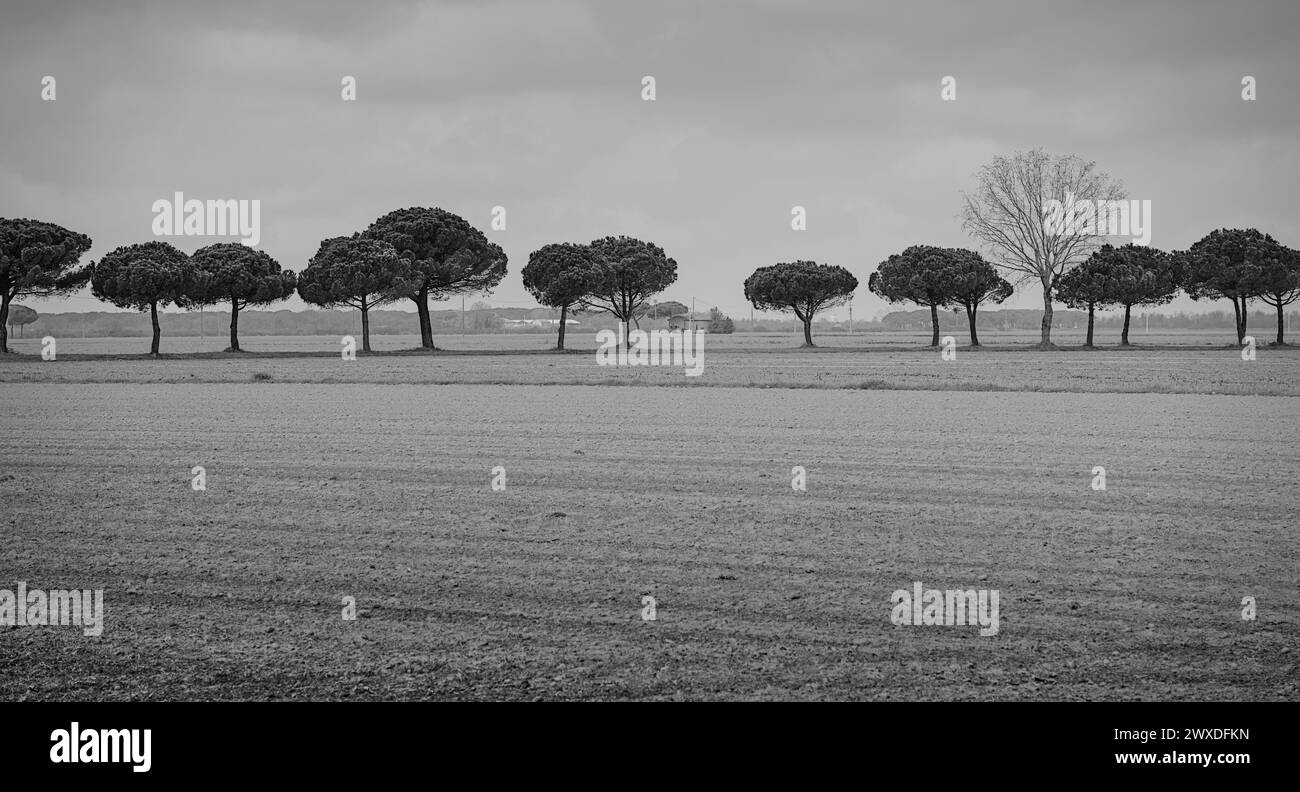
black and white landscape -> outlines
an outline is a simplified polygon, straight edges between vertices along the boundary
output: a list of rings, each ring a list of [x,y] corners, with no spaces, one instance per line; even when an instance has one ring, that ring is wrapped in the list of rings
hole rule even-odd
[[[1300,153],[1300,6],[1293,2],[425,2],[6,2],[0,26],[0,701],[425,700],[946,700],[1296,701],[1300,696],[1300,552],[1295,541],[1300,450]]]

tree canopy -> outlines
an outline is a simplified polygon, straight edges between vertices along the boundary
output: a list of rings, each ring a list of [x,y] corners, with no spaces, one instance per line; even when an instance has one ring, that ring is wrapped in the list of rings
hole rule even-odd
[[[950,261],[947,249],[917,244],[908,248],[901,253],[890,255],[868,279],[868,289],[889,302],[911,302],[927,306],[948,304],[951,299],[948,293],[946,278]]]
[[[858,285],[858,280],[846,269],[838,265],[819,264],[813,261],[800,260],[757,268],[744,282],[745,297],[756,310],[792,311],[804,325],[805,347],[813,347],[811,324],[816,313],[824,309],[846,303],[852,296]]]
[[[290,297],[296,289],[296,277],[292,271],[282,270],[278,262],[265,252],[239,243],[217,243],[200,249],[191,256],[192,271],[184,292],[177,303],[184,307],[230,302],[232,308],[230,330],[231,351],[240,351],[237,332],[239,310],[250,305],[268,304]]]
[[[675,282],[677,275],[677,262],[668,256],[662,248],[652,243],[625,236],[611,237],[594,240],[589,246],[600,259],[600,275],[592,291],[582,298],[582,304],[588,308],[609,313],[625,325],[641,316],[648,300]]]
[[[890,302],[911,302],[931,308],[932,318],[932,347],[939,344],[937,308],[951,303],[947,270],[952,265],[947,249],[917,244],[906,249],[902,253],[890,255],[868,278],[868,290]]]
[[[1111,302],[1124,308],[1124,322],[1120,345],[1128,346],[1131,309],[1134,305],[1155,305],[1170,302],[1180,289],[1182,278],[1180,259],[1148,245],[1127,244],[1120,247],[1105,245],[1093,256],[1109,263],[1108,291]]]
[[[1094,256],[1064,274],[1057,282],[1056,298],[1072,309],[1085,309],[1089,312],[1085,347],[1092,347],[1094,340],[1095,310],[1113,303],[1112,292],[1109,282],[1111,262]]]
[[[1275,308],[1277,319],[1277,334],[1274,344],[1285,345],[1284,307],[1300,299],[1300,251],[1279,245],[1277,250],[1262,260],[1257,278],[1257,288],[1260,299]]]
[[[1253,229],[1217,229],[1199,240],[1186,251],[1175,255],[1180,259],[1184,274],[1184,288],[1192,299],[1229,299],[1234,307],[1238,345],[1243,343],[1246,331],[1248,301],[1259,296],[1264,286],[1264,273],[1266,262],[1280,255],[1281,246],[1270,236]]]
[[[1168,303],[1179,291],[1182,281],[1181,259],[1150,246],[1128,244],[1118,247],[1105,244],[1080,265],[1067,273],[1058,281],[1057,298],[1069,307],[1089,310],[1089,322],[1086,346],[1093,346],[1094,313],[1096,309],[1112,305],[1124,307],[1124,318],[1120,344],[1128,346],[1131,308],[1136,305]]]
[[[532,252],[521,274],[524,287],[540,304],[561,309],[557,346],[557,350],[563,350],[568,312],[599,285],[604,274],[602,258],[590,246],[571,243],[555,243],[546,245]]]
[[[0,218],[0,353],[8,353],[8,311],[13,300],[21,296],[47,297],[71,292],[83,287],[90,277],[90,266],[77,268],[80,258],[93,245],[90,237],[51,223],[26,219]]]
[[[1063,275],[1057,283],[1056,298],[1068,307],[1074,309],[1091,309],[1113,304],[1112,290],[1109,283],[1111,262],[1094,256]]]
[[[39,316],[35,310],[23,305],[14,304],[9,307],[9,312],[7,323],[11,327],[16,326],[21,329],[26,325],[36,322]]]
[[[306,268],[298,274],[297,291],[304,301],[324,307],[346,305],[358,308],[375,307],[401,298],[395,291],[396,286],[409,278],[408,268],[392,246],[384,241],[355,236],[324,239]]]
[[[183,299],[190,276],[189,259],[183,252],[166,242],[153,241],[116,248],[93,265],[91,279],[92,293],[98,298],[120,307],[142,311],[149,310],[153,327],[151,354],[159,355],[160,335],[158,308]]]
[[[478,292],[488,293],[502,280],[507,270],[507,258],[500,246],[489,242],[484,234],[457,215],[442,209],[414,207],[391,212],[381,217],[369,226],[363,235],[390,244],[409,265],[409,275],[394,287],[394,295],[415,301],[420,322],[422,347],[434,349],[428,304],[430,299],[443,299],[451,295]]]
[[[94,296],[119,307],[143,311],[155,306],[170,304],[183,297],[186,284],[188,256],[170,244],[162,241],[121,246],[106,254],[92,266],[91,285]]]
[[[400,298],[396,290],[411,277],[409,262],[398,256],[396,249],[387,242],[354,234],[350,237],[338,237],[324,240],[306,268],[297,277],[297,291],[305,302],[325,307],[346,305],[360,309],[362,321],[363,350],[370,352],[369,312],[371,308]]]
[[[868,289],[889,302],[911,302],[930,308],[932,331],[931,347],[939,344],[938,308],[950,305],[960,305],[966,309],[973,346],[979,345],[975,324],[978,306],[987,299],[1002,303],[1012,292],[1012,286],[976,252],[963,249],[916,245],[892,255],[871,274],[868,281]]]
[[[1000,304],[1013,294],[1013,285],[1004,278],[977,252],[964,249],[949,249],[948,265],[945,269],[944,289],[953,305],[960,305],[966,310],[972,346],[980,346],[976,328],[978,307],[985,302]]]
[[[646,309],[644,316],[650,319],[668,319],[674,316],[678,316],[686,314],[690,312],[690,308],[681,302],[673,301],[666,301],[653,304]]]

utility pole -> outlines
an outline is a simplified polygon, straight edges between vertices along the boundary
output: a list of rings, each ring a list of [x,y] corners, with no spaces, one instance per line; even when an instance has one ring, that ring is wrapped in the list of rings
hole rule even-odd
[[[690,331],[693,333],[695,330],[695,299],[693,296],[692,298],[690,320]]]

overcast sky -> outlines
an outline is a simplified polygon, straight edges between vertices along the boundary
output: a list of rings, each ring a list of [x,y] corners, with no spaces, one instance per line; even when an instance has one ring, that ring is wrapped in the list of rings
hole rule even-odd
[[[1300,2],[811,2],[490,2],[330,3],[253,0],[64,3],[6,1],[0,13],[0,216],[50,220],[93,237],[92,261],[118,245],[152,240],[153,202],[181,190],[187,198],[261,200],[261,247],[287,268],[300,271],[323,238],[359,231],[388,210],[435,205],[464,216],[506,249],[510,271],[488,303],[533,306],[518,277],[530,251],[546,243],[627,234],[656,242],[679,262],[679,279],[662,297],[748,316],[741,283],[756,267],[800,258],[845,266],[859,278],[854,317],[870,318],[887,307],[865,289],[868,275],[885,257],[912,244],[975,247],[958,222],[960,193],[992,156],[1035,147],[1083,156],[1123,181],[1130,197],[1152,201],[1152,245],[1183,248],[1216,227],[1256,227],[1291,245],[1300,244],[1297,190],[1300,105]],[[26,302],[41,311],[113,310],[85,293],[70,299]],[[1012,306],[1041,306],[1038,287],[1027,285]],[[188,253],[217,239],[181,237],[168,240]],[[357,102],[341,101],[342,76],[356,76]],[[807,207],[807,231],[790,229],[794,205]],[[1242,76],[1256,77],[1258,100],[1242,101]],[[507,230],[490,231],[491,209],[506,207]],[[57,79],[57,101],[40,100],[45,75]],[[642,101],[644,75],[656,77],[657,101]],[[940,80],[956,79],[957,100],[941,101]]]

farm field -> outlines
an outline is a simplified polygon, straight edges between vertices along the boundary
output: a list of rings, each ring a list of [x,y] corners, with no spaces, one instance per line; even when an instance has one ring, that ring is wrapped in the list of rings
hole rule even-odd
[[[514,351],[535,352],[554,349],[555,333],[518,332],[434,336],[435,345],[450,352]],[[927,346],[931,337],[928,328],[924,330],[857,333],[814,332],[814,342],[825,349],[915,349]],[[1228,348],[1235,340],[1232,329],[1179,330],[1145,333],[1135,326],[1129,338],[1134,345],[1144,347]],[[313,353],[338,354],[341,336],[261,335],[241,334],[240,346],[249,353]],[[142,355],[149,351],[150,337],[79,337],[74,335],[57,337],[59,355]],[[751,351],[786,351],[803,343],[798,332],[708,334],[707,349]],[[161,350],[163,354],[219,353],[229,345],[228,334],[224,327],[219,332],[203,337],[162,335]],[[981,343],[993,349],[1031,347],[1039,342],[1038,329],[1002,331],[980,331]],[[373,335],[371,339],[375,352],[411,351],[420,348],[419,335]],[[593,330],[570,328],[566,335],[566,345],[573,349],[595,349],[598,344]],[[31,355],[40,355],[41,333],[31,332],[24,337],[10,336],[10,350]],[[1086,328],[1054,328],[1053,340],[1062,347],[1082,346],[1086,338]],[[1118,329],[1098,328],[1094,341],[1100,347],[1119,347],[1120,333]],[[1275,330],[1270,326],[1250,329],[1261,348],[1274,338]],[[967,347],[970,338],[965,330],[950,333],[960,347]],[[359,350],[362,341],[359,325],[353,333]]]
[[[686,377],[682,367],[598,367],[593,346],[557,353],[544,351],[458,352],[359,355],[355,361],[343,361],[337,353],[254,353],[164,357],[156,360],[140,355],[93,357],[61,352],[57,360],[45,362],[35,354],[0,356],[0,382],[51,383],[277,383],[492,384],[794,388],[836,389],[1227,394],[1300,396],[1300,347],[1258,348],[1255,361],[1244,362],[1237,348],[1149,348],[1039,351],[1030,349],[960,348],[955,361],[943,361],[936,350],[922,347],[865,349],[834,348],[792,349],[786,337],[784,349],[716,349],[706,343],[702,375]]]
[[[522,381],[552,360],[511,356],[365,357],[348,366],[325,358],[17,361],[0,362],[0,579],[42,587],[105,588],[105,627],[100,639],[71,628],[0,628],[0,699],[1146,699],[1300,699],[1300,577],[1295,486],[1300,464],[1294,353],[1263,350],[1251,365],[1234,352],[970,353],[947,368],[994,359],[1021,392],[917,390],[402,384],[400,377],[465,377],[500,360]],[[891,592],[920,581],[929,587],[1000,590],[1000,632],[982,639],[972,627],[898,627],[889,622]],[[1293,396],[1031,392],[1033,366],[1050,367],[1050,380],[1105,359],[1110,388],[1154,378],[1223,378],[1226,385]],[[937,352],[863,354],[787,352],[734,357],[773,369],[813,360],[829,378],[868,378],[871,372],[834,373],[829,365],[914,366],[913,385],[941,375]],[[556,366],[600,373],[587,354],[553,356]],[[741,376],[719,354],[700,379]],[[190,490],[191,466],[206,466],[207,492]],[[807,467],[808,491],[791,491],[791,467]],[[341,620],[341,597],[356,596],[359,620]],[[642,596],[657,598],[658,620],[641,620]],[[1108,490],[1090,489],[1093,466],[1106,466]],[[1242,621],[1240,601],[1257,598],[1258,621]],[[505,492],[489,486],[496,465],[507,468]],[[333,377],[396,379],[390,384],[333,381]],[[248,381],[261,368],[272,381]]]

